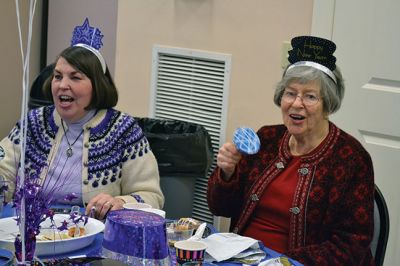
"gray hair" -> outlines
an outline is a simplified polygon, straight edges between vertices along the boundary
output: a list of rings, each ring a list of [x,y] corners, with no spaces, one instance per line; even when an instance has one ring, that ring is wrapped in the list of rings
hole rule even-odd
[[[341,73],[337,66],[333,72],[337,80],[337,84],[326,74],[320,70],[309,66],[297,66],[287,70],[287,68],[280,82],[276,86],[274,96],[274,102],[277,106],[281,106],[281,100],[283,93],[287,86],[294,82],[302,84],[307,84],[311,82],[316,82],[320,84],[320,90],[321,96],[323,103],[323,109],[325,113],[331,114],[339,110],[344,94],[344,82]]]

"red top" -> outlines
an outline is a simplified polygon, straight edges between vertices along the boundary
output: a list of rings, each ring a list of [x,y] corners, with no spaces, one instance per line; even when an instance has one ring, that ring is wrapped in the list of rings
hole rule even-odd
[[[293,207],[293,199],[298,179],[298,171],[300,164],[300,157],[294,157],[283,172],[272,181],[266,188],[255,210],[253,218],[251,218],[242,235],[263,241],[264,245],[278,252],[283,253],[287,251],[289,230],[290,216],[289,209]]]

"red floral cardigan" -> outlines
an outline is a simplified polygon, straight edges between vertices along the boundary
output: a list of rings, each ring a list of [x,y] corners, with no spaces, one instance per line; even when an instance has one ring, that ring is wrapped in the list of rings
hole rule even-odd
[[[370,244],[373,234],[374,191],[374,178],[372,162],[369,154],[356,139],[330,123],[329,133],[322,145],[307,155],[302,157],[298,175],[299,180],[295,193],[292,207],[288,210],[291,214],[288,249],[286,255],[306,265],[374,265],[370,249]],[[210,178],[208,185],[208,201],[209,207],[213,214],[220,216],[231,217],[231,231],[240,234],[247,225],[265,188],[286,166],[291,159],[291,155],[288,149],[289,135],[284,124],[275,126],[264,126],[257,132],[261,142],[261,150],[255,155],[243,156],[232,178],[227,182],[220,178],[220,169],[216,168]]]

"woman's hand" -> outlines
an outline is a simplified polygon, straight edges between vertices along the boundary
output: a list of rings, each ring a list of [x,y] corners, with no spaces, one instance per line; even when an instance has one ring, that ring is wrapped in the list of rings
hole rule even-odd
[[[111,196],[111,195],[104,193],[100,193],[91,199],[87,206],[85,211],[86,215],[90,215],[94,210],[94,218],[101,220],[104,219],[109,211],[114,210],[122,209],[125,202],[121,199],[116,198]]]
[[[222,170],[223,174],[223,177],[226,181],[230,179],[234,172],[237,164],[241,158],[242,157],[241,153],[237,150],[235,145],[232,143],[228,142],[223,145],[219,150],[217,157],[217,163],[218,167]]]

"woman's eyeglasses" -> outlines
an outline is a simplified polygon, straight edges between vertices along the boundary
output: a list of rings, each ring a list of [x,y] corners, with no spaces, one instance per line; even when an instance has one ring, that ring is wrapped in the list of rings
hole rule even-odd
[[[312,106],[316,104],[317,104],[320,99],[316,94],[312,93],[306,93],[302,95],[299,95],[297,92],[286,90],[283,93],[281,100],[285,102],[285,103],[292,104],[297,98],[298,96],[302,101],[302,103],[306,106]]]

